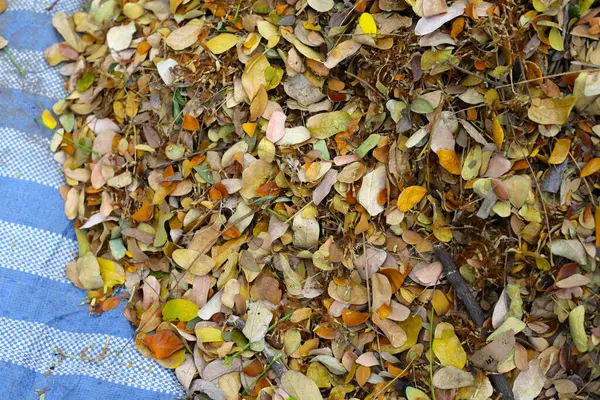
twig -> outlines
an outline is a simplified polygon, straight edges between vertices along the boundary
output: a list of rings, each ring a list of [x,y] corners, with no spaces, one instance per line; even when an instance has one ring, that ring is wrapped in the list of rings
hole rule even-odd
[[[469,288],[461,276],[455,263],[451,255],[446,251],[442,245],[436,245],[434,248],[436,255],[442,264],[446,277],[453,287],[457,296],[463,303],[473,321],[478,327],[482,328],[482,335],[486,336],[488,331],[483,327],[485,319],[482,309]],[[514,400],[514,396],[506,378],[503,374],[496,374],[488,376],[497,392],[502,394],[502,399]]]
[[[429,352],[430,358],[429,363],[430,383],[431,387],[430,387],[433,400],[436,400],[435,388],[433,384],[433,365],[434,359],[433,348],[432,343],[433,345],[433,335],[434,337],[433,330],[434,308],[432,303],[429,331],[429,347],[430,345]]]
[[[4,50],[8,56],[12,63],[17,69],[19,73],[22,77],[25,77],[26,72],[25,72],[24,68],[19,65],[13,56],[11,52],[8,47],[5,47]]]
[[[458,70],[459,71],[475,77],[488,83],[496,87],[500,84],[497,82],[488,78],[481,76],[461,67],[460,66],[448,63],[450,66]]]
[[[596,72],[600,71],[600,68],[590,68],[592,69],[576,71],[571,71],[543,76],[539,78],[534,78],[521,81],[507,84],[503,84],[496,87],[497,89],[507,87],[514,85],[519,85],[537,81],[540,79],[546,79],[564,76],[566,75],[577,74],[584,72]]]
[[[344,71],[345,74],[356,79],[367,86],[370,89],[375,92],[375,94],[382,98],[386,98],[379,90],[375,88],[370,84],[362,78],[354,74],[347,71]]]
[[[60,0],[54,0],[46,9],[46,11],[50,11],[57,5]]]

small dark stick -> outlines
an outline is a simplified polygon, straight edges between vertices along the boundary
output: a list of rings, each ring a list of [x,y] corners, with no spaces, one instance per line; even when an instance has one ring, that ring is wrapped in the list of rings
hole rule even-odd
[[[457,296],[463,303],[473,321],[478,327],[482,328],[482,335],[486,336],[487,332],[483,325],[485,321],[483,310],[460,274],[456,265],[451,255],[440,245],[436,245],[434,248],[436,255],[441,263],[446,277],[453,287]],[[493,374],[488,376],[496,391],[501,394],[503,400],[514,400],[514,398],[512,390],[503,374]]]
[[[280,380],[283,375],[288,369],[284,362],[278,357],[278,353],[267,343],[265,343],[265,346],[262,352],[266,359],[268,364],[272,363],[272,367],[271,367]],[[245,326],[245,322],[241,317],[231,315],[227,320],[227,324],[236,328],[242,332]]]
[[[57,4],[60,0],[54,0],[53,3],[50,4],[46,9],[46,11],[51,11]]]

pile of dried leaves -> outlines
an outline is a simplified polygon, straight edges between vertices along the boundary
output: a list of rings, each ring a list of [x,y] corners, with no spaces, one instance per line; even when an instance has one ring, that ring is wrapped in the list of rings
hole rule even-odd
[[[61,66],[69,96],[44,113],[40,122],[55,132],[51,146],[68,182],[62,189],[66,215],[76,225],[80,256],[66,268],[72,283],[87,290],[90,309],[100,315],[126,300],[125,315],[137,328],[135,342],[140,352],[174,371],[191,397],[218,399],[248,398],[313,400],[354,398],[471,399],[597,398],[600,391],[597,247],[600,243],[599,174],[600,100],[600,8],[591,8],[593,0],[472,1],[420,0],[258,0],[254,2],[223,0],[93,0],[87,9],[70,16],[57,12],[52,23],[65,40],[46,50],[48,63]]]

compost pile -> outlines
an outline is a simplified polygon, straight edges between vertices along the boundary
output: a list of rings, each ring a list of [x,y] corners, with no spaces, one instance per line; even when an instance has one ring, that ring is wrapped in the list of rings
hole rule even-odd
[[[86,290],[90,312],[102,314],[125,302],[124,315],[136,327],[135,344],[141,353],[174,371],[190,398],[231,399],[471,399],[598,398],[600,388],[597,247],[600,243],[599,173],[600,105],[600,11],[590,0],[558,1],[405,0],[259,0],[255,2],[215,0],[95,1],[72,17],[58,12],[51,22],[65,41],[46,49],[46,59],[65,76],[68,96],[43,114],[40,122],[55,132],[50,146],[64,173],[65,214],[75,224],[80,254],[65,270],[73,284]]]

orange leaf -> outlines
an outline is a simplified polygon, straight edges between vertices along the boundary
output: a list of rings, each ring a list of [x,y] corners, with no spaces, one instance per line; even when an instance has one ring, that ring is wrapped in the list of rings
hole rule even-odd
[[[501,147],[505,136],[504,131],[497,118],[494,118],[492,122],[493,126],[492,126],[494,141],[498,150],[501,150]]]
[[[212,201],[217,201],[222,199],[223,197],[222,193],[218,190],[214,188],[211,188],[209,191],[209,196]]]
[[[388,373],[389,373],[396,378],[400,378],[408,374],[408,371],[395,366],[391,363],[387,361],[386,361],[385,365],[387,369]]]
[[[356,379],[358,383],[360,386],[364,386],[366,383],[369,377],[371,372],[371,368],[369,367],[364,366],[360,366],[357,368],[356,375]]]
[[[262,377],[257,381],[255,385],[253,394],[254,396],[258,396],[258,395],[262,389],[272,386],[271,385],[269,381],[269,380],[264,377]]]
[[[600,158],[593,158],[593,159],[589,161],[586,165],[581,171],[580,177],[586,177],[591,175],[595,173],[600,170]]]
[[[220,183],[216,183],[214,186],[214,189],[218,190],[222,195],[224,197],[228,195],[228,193],[227,189],[224,184]]]
[[[486,69],[487,65],[485,61],[479,60],[475,60],[474,63],[475,68],[479,71],[483,71]]]
[[[467,14],[471,19],[475,20],[479,19],[478,18],[475,11],[475,7],[473,3],[469,3],[465,9],[465,14]]]
[[[196,131],[200,129],[200,125],[198,120],[196,118],[189,114],[185,114],[183,119],[183,123],[182,125],[183,129],[191,131]]]
[[[275,195],[279,193],[280,189],[274,181],[270,182],[268,182],[258,187],[256,191],[259,196],[261,197],[265,197],[269,195]]]
[[[103,312],[109,311],[117,307],[120,303],[120,298],[118,297],[112,297],[102,302],[102,307],[101,307]]]
[[[183,342],[181,340],[173,331],[163,330],[151,335],[146,336],[143,340],[146,345],[151,349],[153,358],[158,359],[165,359],[177,351],[184,348]]]
[[[384,188],[380,190],[380,191],[377,198],[377,204],[381,205],[382,206],[386,204],[387,198],[387,192],[385,188]]]
[[[139,43],[136,49],[137,51],[140,55],[144,55],[148,53],[151,48],[151,45],[146,41],[144,41]]]
[[[228,239],[233,239],[238,238],[241,236],[241,232],[234,226],[232,226],[227,229],[227,230],[223,232],[223,238]]]
[[[382,304],[377,311],[377,314],[380,319],[383,320],[392,313],[392,309],[389,305],[385,304]]]
[[[253,122],[250,122],[242,124],[242,128],[247,135],[251,137],[253,137],[257,126],[257,123]]]
[[[559,98],[561,93],[559,88],[555,83],[548,79],[545,79],[541,86],[542,89],[547,96],[553,98]]]
[[[512,169],[514,171],[527,169],[529,166],[527,160],[518,160],[513,164]]]
[[[172,165],[171,164],[167,166],[163,172],[163,178],[168,178],[174,175],[174,169]],[[163,186],[167,186],[172,182],[167,182],[167,185],[163,185]]]
[[[453,21],[450,35],[452,38],[456,38],[463,30],[465,25],[465,21],[464,17],[459,17]]]
[[[356,0],[355,3],[355,10],[360,13],[365,12],[368,4],[368,1],[366,0]]]
[[[347,326],[357,326],[363,323],[368,320],[370,314],[356,311],[352,310],[344,309],[342,312],[342,319]]]
[[[336,330],[330,327],[320,326],[313,332],[323,339],[327,339],[331,340],[335,339],[336,335]]]
[[[263,370],[263,366],[261,362],[257,359],[254,359],[254,360],[243,368],[243,372],[247,375],[251,377],[255,377],[259,375]]]
[[[563,138],[558,140],[555,144],[554,148],[548,160],[548,163],[553,164],[560,164],[567,158],[570,148],[571,143],[570,139]]]
[[[418,203],[420,202],[427,192],[425,188],[421,186],[411,186],[404,189],[400,195],[397,204],[399,211],[406,212],[414,207]]]
[[[399,290],[402,285],[406,277],[412,268],[409,268],[407,272],[403,275],[398,269],[392,268],[383,268],[377,272],[379,272],[387,277],[392,289],[392,294]]]
[[[456,175],[461,175],[461,166],[460,161],[457,154],[452,150],[446,149],[442,149],[437,152],[441,166],[446,169],[450,173]]]
[[[143,222],[147,221],[151,218],[154,208],[153,204],[149,202],[144,202],[140,208],[131,216],[133,220],[137,221],[138,222]]]
[[[478,112],[476,108],[469,108],[467,111],[467,120],[472,121],[477,120]]]
[[[534,85],[542,84],[542,80],[543,74],[539,66],[535,63],[530,61],[526,61],[525,64],[525,68],[526,76],[528,80],[532,80],[531,84],[536,84]]]

